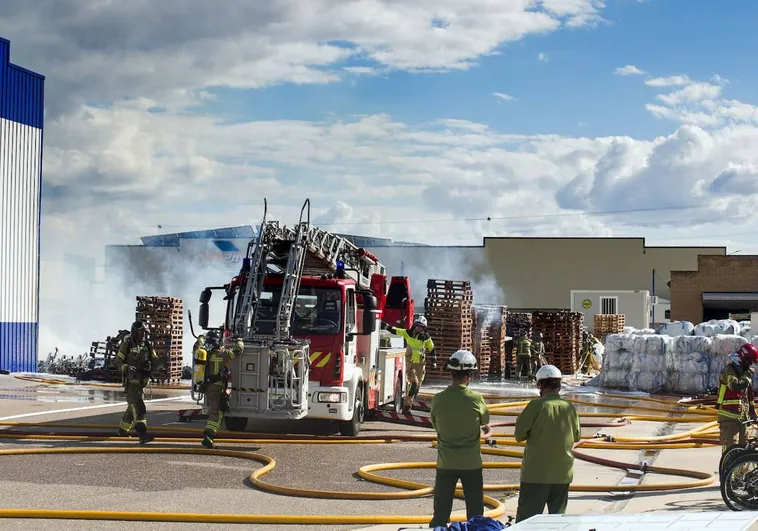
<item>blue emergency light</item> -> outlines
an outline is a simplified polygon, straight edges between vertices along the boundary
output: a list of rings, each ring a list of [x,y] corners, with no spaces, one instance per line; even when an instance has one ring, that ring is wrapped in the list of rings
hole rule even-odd
[[[343,271],[345,267],[345,265],[343,261],[342,260],[338,260],[336,264],[337,271]]]

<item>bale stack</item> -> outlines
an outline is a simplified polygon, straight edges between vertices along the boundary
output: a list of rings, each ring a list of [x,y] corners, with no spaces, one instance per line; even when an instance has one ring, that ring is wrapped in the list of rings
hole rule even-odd
[[[181,380],[183,363],[182,345],[183,341],[183,300],[170,297],[155,297],[137,296],[136,319],[144,322],[148,330],[148,338],[168,373],[169,382],[178,384]]]
[[[425,312],[428,323],[428,331],[435,345],[438,365],[436,371],[433,367],[431,355],[426,358],[426,371],[428,379],[447,379],[444,370],[445,365],[452,354],[460,348],[471,350],[473,321],[472,316],[473,294],[470,282],[466,281],[458,281],[429,279],[427,285],[428,294],[425,303]]]
[[[594,324],[593,335],[602,342],[604,343],[607,335],[612,334],[623,333],[625,325],[625,314],[596,314],[594,317]]]
[[[532,314],[523,312],[508,312],[506,316],[506,336],[514,338],[506,342],[506,363],[511,369],[510,373],[506,376],[510,378],[515,374],[516,365],[515,344],[519,337],[526,336],[531,337],[532,333]]]
[[[472,311],[474,318],[474,351],[479,365],[480,379],[488,378],[490,380],[498,381],[502,379],[504,374],[506,358],[506,346],[505,342],[507,306],[474,305]],[[484,365],[484,360],[489,360],[488,370]]]
[[[542,333],[548,363],[554,364],[565,374],[573,374],[577,371],[580,361],[582,342],[583,316],[582,312],[572,312],[568,310],[560,310],[556,311],[537,311],[532,314],[534,331]]]

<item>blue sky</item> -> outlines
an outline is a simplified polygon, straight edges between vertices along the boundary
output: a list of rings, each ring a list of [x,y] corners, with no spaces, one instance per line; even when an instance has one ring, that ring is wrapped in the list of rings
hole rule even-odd
[[[600,25],[533,36],[500,47],[499,54],[478,59],[478,66],[466,71],[440,74],[393,72],[376,76],[353,76],[338,84],[274,86],[260,90],[213,90],[221,101],[206,108],[215,112],[232,114],[238,119],[272,120],[276,119],[323,120],[331,113],[338,115],[386,113],[405,122],[431,122],[442,116],[482,122],[503,133],[546,134],[605,136],[624,135],[647,139],[671,133],[671,124],[645,113],[645,106],[658,91],[644,85],[638,77],[612,75],[616,67],[633,64],[657,77],[685,73],[695,80],[708,81],[715,73],[731,80],[727,96],[758,104],[758,71],[752,67],[758,43],[755,22],[758,18],[758,2],[723,2],[660,0],[610,0],[602,15],[609,21]],[[517,98],[509,103],[491,96],[495,91]],[[347,61],[345,65],[375,65],[361,61]],[[538,59],[540,54],[547,54],[547,63]]]

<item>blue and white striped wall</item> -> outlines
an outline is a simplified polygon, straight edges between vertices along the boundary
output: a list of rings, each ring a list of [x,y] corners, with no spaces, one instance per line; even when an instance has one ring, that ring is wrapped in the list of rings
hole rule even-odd
[[[40,220],[43,121],[44,113],[44,77],[10,63],[10,42],[0,37],[0,368],[14,372],[36,371],[38,348]]]

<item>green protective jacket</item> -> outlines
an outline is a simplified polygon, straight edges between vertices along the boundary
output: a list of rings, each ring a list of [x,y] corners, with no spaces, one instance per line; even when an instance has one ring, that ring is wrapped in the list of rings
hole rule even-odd
[[[545,347],[543,341],[535,341],[531,346],[531,357],[539,360],[540,356],[545,357]]]
[[[518,342],[517,347],[517,356],[522,357],[531,357],[532,342],[528,338],[523,338]]]
[[[164,367],[150,367],[151,363],[159,359],[158,355],[147,340],[139,343],[132,339],[131,335],[127,335],[122,342],[119,347],[116,358],[116,366],[129,383],[135,384],[144,388],[147,384],[149,380],[151,369],[160,371]],[[137,368],[137,374],[129,374],[129,366]]]
[[[240,339],[236,339],[233,347],[229,348],[222,345],[213,350],[210,354],[206,362],[206,368],[210,386],[225,386],[224,375],[224,370],[228,365],[230,361],[235,359],[241,355],[244,349],[244,342]]]
[[[755,414],[752,387],[752,375],[750,371],[743,372],[740,366],[730,362],[721,372],[719,376],[719,388],[717,397],[718,421],[731,420],[744,421]]]
[[[432,400],[430,420],[438,435],[437,462],[437,468],[456,470],[474,470],[482,468],[481,445],[481,427],[490,423],[490,414],[484,399],[481,394],[471,390],[464,385],[457,385],[453,384],[434,396]]]
[[[560,397],[558,393],[549,393],[540,398],[532,400],[517,417],[514,435],[516,441],[526,443],[521,469],[521,482],[526,483],[555,484],[570,484],[573,480],[573,467],[574,459],[572,451],[573,445],[579,441],[581,436],[579,417],[573,405]]]
[[[394,334],[405,339],[412,352],[410,362],[416,364],[424,362],[426,354],[431,354],[436,362],[436,353],[434,343],[429,334],[425,332],[415,335],[412,333],[412,329],[407,330],[390,326],[388,329],[390,333]]]

